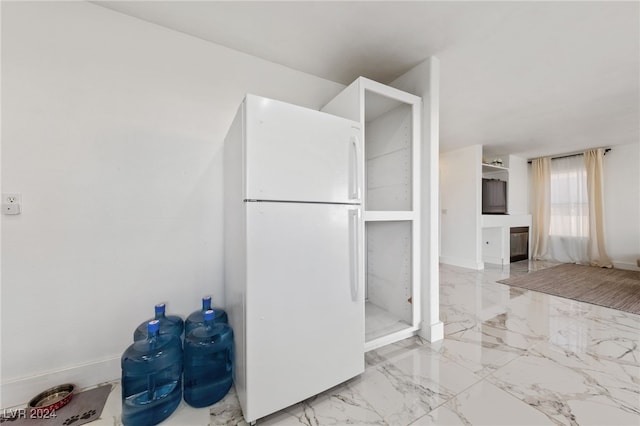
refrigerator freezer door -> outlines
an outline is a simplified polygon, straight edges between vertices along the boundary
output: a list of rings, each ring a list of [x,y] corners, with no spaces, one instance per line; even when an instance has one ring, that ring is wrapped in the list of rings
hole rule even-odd
[[[351,203],[359,204],[363,177],[361,132],[359,123],[321,112],[253,95],[247,95],[245,106],[245,199],[262,200]]]
[[[246,202],[247,224],[246,368],[246,403],[243,409],[246,420],[252,421],[298,402],[332,387],[359,374],[364,371],[364,309],[362,285],[363,270],[360,211],[358,206],[321,204]]]

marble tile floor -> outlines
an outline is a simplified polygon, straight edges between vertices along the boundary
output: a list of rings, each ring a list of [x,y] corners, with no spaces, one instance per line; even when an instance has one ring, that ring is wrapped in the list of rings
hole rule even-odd
[[[500,279],[554,265],[549,263],[524,261],[502,267],[488,265],[483,272],[443,265],[441,269],[441,317],[445,325],[445,340],[433,344],[415,337],[366,353],[366,370],[362,375],[314,397],[259,420],[257,425],[344,425],[348,424],[409,425],[640,425],[640,316],[495,283]],[[235,393],[231,392],[224,400],[207,409],[195,409],[182,405],[163,425],[245,425]],[[120,388],[116,384],[100,420],[91,425],[118,425]]]

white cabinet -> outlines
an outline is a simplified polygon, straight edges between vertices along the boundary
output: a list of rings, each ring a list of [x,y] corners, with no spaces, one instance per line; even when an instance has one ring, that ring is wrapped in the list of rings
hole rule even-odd
[[[482,215],[481,223],[482,227],[482,256],[483,262],[494,264],[504,265],[510,263],[510,255],[511,237],[510,232],[511,228],[520,227],[531,227],[531,215],[525,214],[517,214],[515,215]]]
[[[421,97],[360,77],[321,110],[359,122],[363,125],[365,172],[364,211],[366,252],[365,351],[411,336],[419,329],[421,308],[420,303],[420,151]]]
[[[483,262],[502,265],[509,262],[509,228],[504,226],[500,227],[482,227],[482,258]]]

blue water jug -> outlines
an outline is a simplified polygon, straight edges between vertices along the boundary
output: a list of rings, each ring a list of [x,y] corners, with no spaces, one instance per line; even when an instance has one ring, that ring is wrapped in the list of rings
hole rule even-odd
[[[182,384],[181,380],[183,356],[180,339],[173,335],[167,334],[163,335],[159,334],[160,324],[159,320],[153,320],[148,323],[147,330],[147,338],[135,342],[127,348],[121,358],[122,380],[122,423],[127,426],[145,426],[156,425],[171,415],[178,406],[182,398]]]
[[[172,334],[181,339],[184,327],[184,322],[179,316],[171,315],[166,316],[165,311],[166,307],[164,303],[155,305],[155,317],[154,319],[159,321],[159,334]],[[147,320],[138,326],[134,332],[133,339],[136,341],[144,339],[147,337],[147,325],[150,320]]]
[[[233,380],[234,354],[233,331],[229,325],[222,323],[215,323],[215,314],[213,310],[207,310],[204,314],[204,323],[194,329],[185,337],[184,346],[184,400],[193,407],[206,407],[222,399],[230,389]]]
[[[195,311],[189,315],[185,321],[185,337],[195,328],[203,324],[204,322],[204,312],[208,310],[214,310],[214,321],[217,323],[228,323],[228,318],[226,313],[223,309],[219,308],[212,308],[212,301],[211,296],[206,296],[202,298],[202,309]]]

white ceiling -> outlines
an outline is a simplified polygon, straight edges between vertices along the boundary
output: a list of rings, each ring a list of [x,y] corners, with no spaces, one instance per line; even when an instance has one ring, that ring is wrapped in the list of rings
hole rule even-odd
[[[475,144],[484,144],[495,153],[531,157],[564,153],[592,147],[640,142],[640,2],[597,2],[329,2],[96,1],[99,5],[346,85],[360,75],[386,83],[429,56],[437,56],[441,62],[440,125],[442,151]]]

